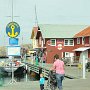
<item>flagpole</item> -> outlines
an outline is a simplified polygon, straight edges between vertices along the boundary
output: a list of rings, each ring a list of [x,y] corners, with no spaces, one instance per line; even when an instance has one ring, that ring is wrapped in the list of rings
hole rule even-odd
[[[13,60],[12,61],[12,84],[14,80],[14,76],[13,65]],[[12,23],[13,21],[13,0],[12,1]],[[12,60],[13,58],[13,57],[12,55]]]
[[[14,80],[14,72],[13,65],[13,61],[14,57],[12,55],[11,57],[12,67],[11,65],[12,69],[12,73],[11,71],[12,75],[12,78],[10,82],[11,84],[17,81]],[[13,21],[13,0],[12,1],[12,17],[11,15],[12,19],[12,23]]]
[[[12,1],[12,17],[11,15],[12,19],[12,23],[13,21],[13,0]]]

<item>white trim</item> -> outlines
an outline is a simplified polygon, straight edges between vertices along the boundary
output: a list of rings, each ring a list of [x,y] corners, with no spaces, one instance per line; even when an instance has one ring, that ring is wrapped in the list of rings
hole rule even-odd
[[[80,37],[78,37],[77,40],[77,44],[80,44]]]
[[[61,56],[63,57],[63,53],[64,53],[63,51]]]
[[[82,37],[82,45],[86,44],[85,43],[85,37]]]
[[[43,38],[43,44],[45,44],[45,38]]]
[[[65,57],[70,57],[70,52],[65,52]],[[67,54],[69,55],[66,55]]]
[[[44,46],[43,41],[42,39],[42,43],[41,47],[43,47]]]

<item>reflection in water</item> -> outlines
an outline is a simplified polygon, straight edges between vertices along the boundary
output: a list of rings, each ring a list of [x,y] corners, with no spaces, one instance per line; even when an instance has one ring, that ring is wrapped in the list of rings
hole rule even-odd
[[[21,75],[19,76],[15,75],[14,78],[15,81],[17,82],[21,82],[32,81],[36,81],[37,80],[36,77],[32,77],[32,76],[28,74],[24,74],[22,77]],[[10,83],[11,79],[12,81],[12,77],[11,73],[7,73],[9,74],[5,75],[2,77],[3,79],[4,84],[6,84]]]
[[[14,70],[14,80],[17,82],[32,81],[39,80],[37,79],[38,75],[33,72],[27,71],[26,72],[25,67],[21,66],[23,67],[19,67],[15,72]],[[2,78],[4,83],[4,84],[8,84],[12,79],[12,73],[10,72],[4,72],[6,71],[2,69],[4,68],[0,67],[0,76],[1,74],[0,78]],[[0,61],[6,61],[8,59],[0,59]]]

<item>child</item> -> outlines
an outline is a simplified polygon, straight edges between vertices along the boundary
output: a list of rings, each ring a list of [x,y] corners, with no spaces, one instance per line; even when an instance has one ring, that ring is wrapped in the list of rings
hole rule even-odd
[[[40,90],[44,90],[44,89],[45,77],[44,79],[42,72],[40,75]]]
[[[35,59],[35,63],[37,67],[39,64],[39,60],[38,55],[36,55]]]

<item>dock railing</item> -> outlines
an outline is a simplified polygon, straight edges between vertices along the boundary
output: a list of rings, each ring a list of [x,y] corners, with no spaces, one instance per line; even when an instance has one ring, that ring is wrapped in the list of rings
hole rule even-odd
[[[78,65],[79,61],[79,57],[78,56],[75,56],[71,57],[63,57],[62,60],[64,61],[65,65],[72,65],[70,66],[74,65]]]
[[[35,73],[39,74],[40,67],[42,70],[43,75],[44,73],[44,77],[48,78],[48,76],[49,70],[45,68],[38,65],[38,66],[33,64],[27,63],[25,64],[28,66],[28,70],[31,71],[35,72]]]

